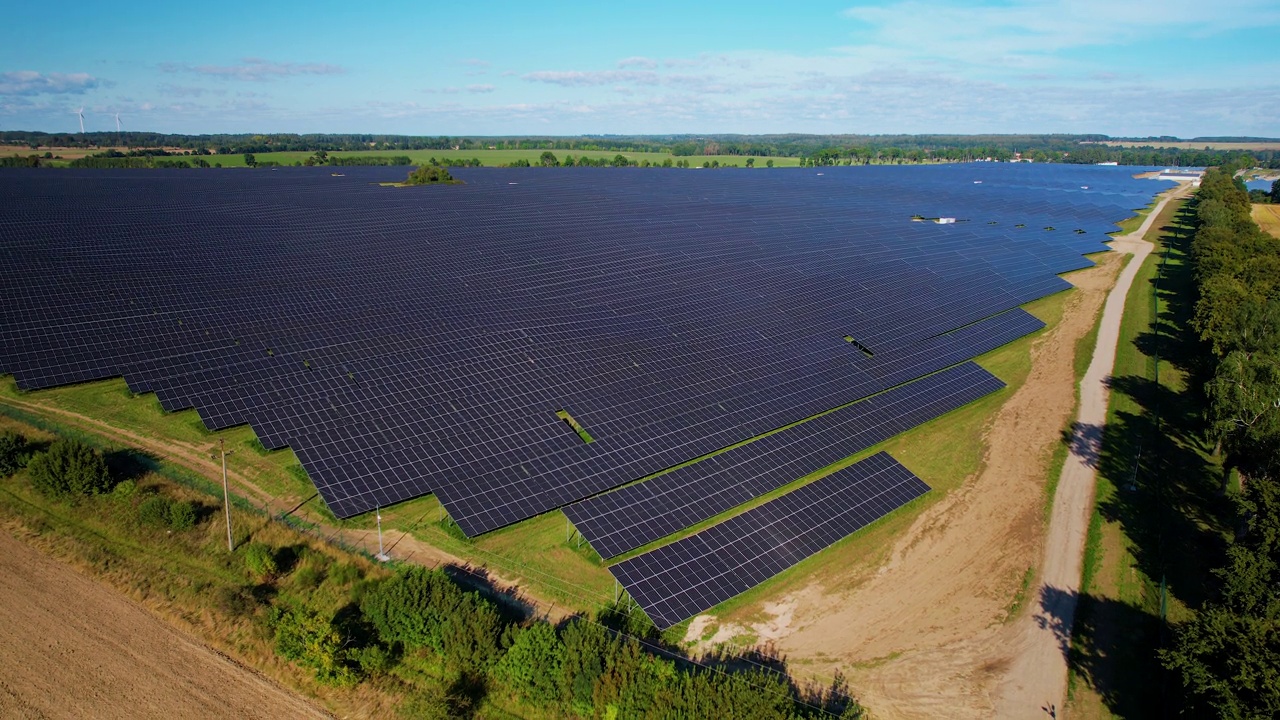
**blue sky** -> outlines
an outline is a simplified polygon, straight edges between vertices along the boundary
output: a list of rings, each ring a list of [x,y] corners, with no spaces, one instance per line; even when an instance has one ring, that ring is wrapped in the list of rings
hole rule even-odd
[[[933,0],[749,2],[544,3],[528,2],[239,2],[201,3],[80,0],[55,11],[35,3],[4,2],[0,14],[0,129],[76,131],[82,105],[88,130],[114,130],[116,112],[126,129],[172,132],[365,132],[431,135],[699,133],[974,133],[1049,132],[1142,135],[1280,135],[1280,3],[1275,0],[1008,0],[986,3]]]

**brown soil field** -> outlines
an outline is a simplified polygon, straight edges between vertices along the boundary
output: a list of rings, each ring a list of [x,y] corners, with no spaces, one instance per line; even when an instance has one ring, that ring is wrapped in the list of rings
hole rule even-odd
[[[1259,227],[1276,238],[1280,238],[1280,205],[1270,204],[1252,204],[1252,218]]]
[[[1185,149],[1200,150],[1206,148],[1217,150],[1242,150],[1246,151],[1259,150],[1280,150],[1280,141],[1266,142],[1210,142],[1176,141],[1102,141],[1094,144],[1099,144],[1114,147],[1145,147]]]
[[[124,596],[39,553],[0,529],[0,718],[195,718],[218,717],[257,718],[325,718],[330,716],[303,699],[163,623]]]

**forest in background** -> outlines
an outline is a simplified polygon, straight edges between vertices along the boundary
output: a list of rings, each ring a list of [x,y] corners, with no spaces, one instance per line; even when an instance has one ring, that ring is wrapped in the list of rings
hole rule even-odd
[[[184,135],[143,132],[48,133],[31,131],[0,131],[0,145],[25,146],[35,152],[43,148],[131,148],[152,155],[223,155],[290,151],[325,152],[429,150],[465,151],[494,149],[670,153],[675,156],[799,157],[814,165],[857,164],[875,161],[906,162],[1028,159],[1039,162],[1090,164],[1105,162],[1132,165],[1200,167],[1225,164],[1280,168],[1280,151],[1210,149],[1208,145],[1227,141],[1260,142],[1257,138],[1203,138],[1204,149],[1153,147],[1172,138],[1142,138],[1152,146],[1114,147],[1100,143],[1124,139],[1098,135],[1041,134],[993,135],[718,135],[462,137],[365,134],[241,134]]]

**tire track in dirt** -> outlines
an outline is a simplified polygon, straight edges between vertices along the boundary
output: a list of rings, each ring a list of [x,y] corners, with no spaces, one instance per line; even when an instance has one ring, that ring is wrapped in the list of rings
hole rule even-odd
[[[19,718],[93,717],[102,719],[235,717],[240,718],[325,718],[332,717],[306,700],[158,620],[147,611],[116,592],[25,545],[0,528],[0,716]]]

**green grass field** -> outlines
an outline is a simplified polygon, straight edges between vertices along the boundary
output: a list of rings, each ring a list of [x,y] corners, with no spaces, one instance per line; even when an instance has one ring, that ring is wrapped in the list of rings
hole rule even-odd
[[[519,160],[526,160],[533,164],[538,163],[544,150],[485,150],[457,150],[345,151],[332,152],[331,156],[372,156],[385,157],[408,156],[415,165],[427,162],[430,158],[479,159],[482,165],[487,167],[504,166]],[[652,164],[660,164],[665,160],[688,160],[692,166],[714,159],[722,165],[737,165],[745,167],[746,156],[691,156],[678,158],[667,153],[599,151],[551,150],[561,161],[567,156],[612,159],[619,154],[639,162],[647,160]],[[314,154],[308,151],[256,153],[254,158],[259,162],[276,162],[286,166],[302,162]],[[204,156],[205,160],[213,164],[219,163],[224,167],[245,167],[243,154],[224,155]],[[756,158],[756,167],[763,170],[767,160],[772,159],[777,167],[798,167],[799,158],[792,157]],[[343,167],[335,166],[334,171],[341,172]]]

